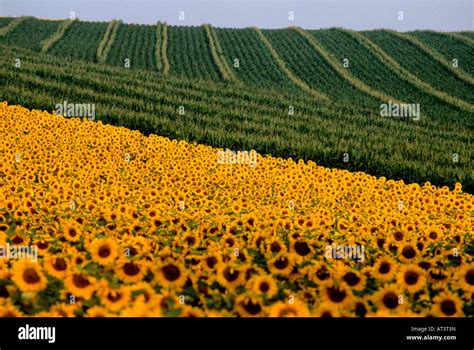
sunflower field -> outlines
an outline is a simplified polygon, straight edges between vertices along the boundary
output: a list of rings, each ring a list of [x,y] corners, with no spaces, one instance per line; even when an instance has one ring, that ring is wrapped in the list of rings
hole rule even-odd
[[[35,246],[37,259],[0,259],[0,316],[369,316],[473,316],[474,270],[472,237],[473,196],[463,192],[459,183],[453,191],[427,183],[423,186],[378,178],[362,173],[321,167],[314,163],[258,155],[254,164],[217,162],[222,149],[179,141],[83,119],[69,119],[38,110],[30,110],[2,102],[0,108],[0,247]],[[357,259],[341,253],[339,247],[359,247]]]

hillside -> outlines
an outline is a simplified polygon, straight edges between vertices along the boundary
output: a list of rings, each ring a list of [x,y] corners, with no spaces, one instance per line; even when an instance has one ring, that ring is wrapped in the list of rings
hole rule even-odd
[[[419,183],[427,181],[440,186],[462,182],[464,191],[473,192],[473,163],[470,142],[474,125],[474,46],[469,34],[441,33],[422,31],[402,34],[385,30],[360,32],[338,29],[307,31],[297,28],[274,30],[214,28],[208,25],[200,27],[175,27],[160,23],[155,26],[131,25],[118,21],[100,23],[73,21],[48,21],[31,18],[0,18],[1,81],[0,100],[51,111],[61,102],[95,103],[99,120],[150,133],[237,150],[255,149],[258,153],[311,160],[323,166],[363,171],[373,175]],[[381,105],[390,101],[420,104],[421,120],[384,117],[380,116]],[[16,59],[20,59],[20,67],[15,66]]]

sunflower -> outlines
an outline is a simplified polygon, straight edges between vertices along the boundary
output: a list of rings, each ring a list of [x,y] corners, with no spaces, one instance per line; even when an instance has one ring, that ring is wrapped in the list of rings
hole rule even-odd
[[[299,239],[293,242],[290,246],[290,252],[296,254],[294,255],[298,257],[301,259],[310,259],[314,252],[309,243],[303,240]]]
[[[93,306],[87,310],[85,316],[88,317],[100,318],[109,316],[108,315],[108,311],[103,307],[99,306]]]
[[[235,309],[240,316],[251,317],[261,316],[264,311],[264,307],[261,301],[257,297],[250,295],[239,295],[235,301]]]
[[[307,274],[309,279],[314,282],[317,283],[323,282],[331,278],[332,274],[332,272],[324,262],[318,262],[309,268]]]
[[[155,281],[160,285],[167,289],[177,289],[182,287],[186,283],[187,277],[187,272],[183,265],[170,258],[167,258],[155,269],[153,271]]]
[[[249,283],[253,292],[257,295],[264,295],[270,299],[276,295],[278,291],[278,288],[276,283],[272,277],[268,275],[262,276],[256,276],[252,277]]]
[[[134,284],[125,286],[125,288],[127,288],[130,293],[130,297],[131,301],[141,300],[142,301],[146,303],[148,303],[152,301],[156,295],[154,289],[146,282],[139,282]]]
[[[64,283],[67,291],[71,294],[76,297],[80,297],[86,299],[90,299],[96,290],[96,282],[95,278],[91,277],[79,272],[70,272],[66,278]]]
[[[62,223],[63,228],[62,231],[63,236],[69,241],[71,242],[75,242],[79,241],[81,237],[81,233],[80,228],[77,222],[73,220],[67,220]]]
[[[440,229],[436,228],[428,228],[428,229],[424,231],[426,239],[429,242],[435,242],[441,239],[443,235],[442,231]]]
[[[203,317],[205,316],[204,312],[200,309],[196,307],[186,306],[184,306],[181,314],[180,317],[196,318]]]
[[[388,285],[383,288],[374,294],[372,298],[375,305],[379,311],[386,311],[390,312],[399,311],[404,309],[404,298],[400,291],[399,287],[395,285]]]
[[[50,255],[45,258],[43,265],[46,272],[55,277],[59,279],[63,279],[67,276],[69,269],[69,263],[68,259],[60,255]]]
[[[323,303],[318,307],[314,310],[313,315],[317,317],[328,318],[341,316],[340,312],[337,306],[331,304],[325,303]]]
[[[1,305],[0,303],[0,317],[5,318],[12,318],[21,317],[22,315],[21,311],[20,311],[13,305],[9,304]]]
[[[426,278],[425,273],[418,265],[411,265],[403,266],[397,274],[397,284],[410,293],[415,293],[419,291],[425,287],[426,283]]]
[[[306,305],[297,299],[296,299],[291,302],[293,303],[285,302],[280,301],[274,304],[270,307],[269,314],[270,317],[306,317],[310,316],[309,310]]]
[[[365,286],[366,277],[358,271],[353,269],[347,269],[347,268],[338,273],[340,279],[351,289],[354,290],[359,291],[364,290]]]
[[[408,262],[410,263],[416,261],[419,256],[419,253],[417,249],[413,244],[409,243],[398,246],[398,252],[397,250],[398,255],[403,262]]]
[[[145,275],[147,270],[147,264],[145,261],[137,260],[130,260],[124,258],[120,259],[115,268],[115,271],[118,277],[123,281],[127,283],[135,283],[141,281]]]
[[[51,316],[56,317],[73,317],[74,315],[74,311],[76,310],[78,303],[76,304],[57,304],[53,305],[50,309]]]
[[[321,291],[322,302],[328,305],[332,305],[341,308],[345,308],[351,305],[353,301],[353,297],[348,288],[343,284],[337,283],[331,280],[329,280],[324,282],[320,285]]]
[[[283,241],[281,239],[277,237],[273,237],[268,241],[266,243],[266,251],[268,256],[270,257],[275,255],[276,254],[281,254],[287,252],[287,248]]]
[[[217,281],[223,286],[230,290],[234,289],[245,282],[245,274],[240,268],[235,265],[230,265],[222,263],[218,268],[217,277]]]
[[[454,285],[459,288],[463,290],[467,293],[474,293],[474,263],[471,263],[471,264],[461,267],[455,275],[454,281],[455,279],[455,281]]]
[[[130,298],[130,294],[131,294],[129,289],[122,287],[117,288],[104,288],[100,290],[99,295],[101,299],[102,304],[108,309],[112,311],[117,311],[123,308],[128,303]]]
[[[401,242],[407,237],[407,233],[405,232],[401,229],[396,229],[391,233],[391,237],[390,238],[395,242]]]
[[[395,275],[397,270],[397,266],[395,261],[389,257],[383,256],[385,257],[382,257],[376,262],[371,270],[371,274],[377,279],[384,281],[388,281],[392,279]]]
[[[448,270],[441,268],[430,268],[428,272],[429,279],[432,285],[442,285],[447,282],[446,281],[450,280],[450,275]]]
[[[101,238],[93,241],[90,246],[89,250],[91,255],[92,261],[99,263],[101,265],[105,266],[109,265],[115,260],[118,255],[118,245],[113,238]]]
[[[277,256],[272,259],[268,262],[268,268],[269,270],[272,274],[289,275],[291,272],[295,263],[292,254],[278,254]]]
[[[353,311],[354,315],[358,317],[364,317],[368,314],[369,310],[369,307],[366,302],[365,302],[361,300],[356,302]]]
[[[46,278],[39,268],[39,265],[28,260],[22,260],[14,263],[12,271],[12,279],[18,288],[23,292],[37,292],[42,290],[46,288],[47,284],[47,280]]]
[[[180,308],[181,305],[180,305],[178,297],[173,293],[169,292],[167,292],[163,294],[158,296],[156,301],[157,309],[157,313],[163,316],[167,316],[169,315],[174,311],[175,311]]]
[[[215,270],[215,269],[218,265],[218,264],[222,262],[220,255],[217,253],[208,253],[208,254],[204,256],[203,261],[206,268],[206,269],[211,270]]]
[[[461,317],[465,315],[462,310],[462,306],[461,302],[459,298],[453,294],[445,292],[442,292],[436,296],[433,300],[434,304],[432,308],[433,314],[439,317]]]

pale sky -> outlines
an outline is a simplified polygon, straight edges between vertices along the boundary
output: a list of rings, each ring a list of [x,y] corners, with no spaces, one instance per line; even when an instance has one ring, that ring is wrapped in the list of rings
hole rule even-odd
[[[69,17],[70,11],[74,11],[77,17],[82,20],[101,21],[108,21],[119,18],[128,23],[138,23],[153,24],[161,20],[173,25],[200,25],[206,22],[218,27],[237,27],[257,26],[263,28],[280,28],[290,26],[298,26],[310,29],[334,27],[343,27],[358,30],[382,28],[388,28],[401,31],[420,29],[428,29],[444,31],[474,30],[474,0],[309,0],[176,0],[172,1],[166,0],[0,0],[0,16],[15,16],[24,15],[54,19]],[[179,19],[180,11],[184,11],[184,20]],[[399,20],[401,10],[403,14],[403,20]],[[291,11],[295,19],[290,20]]]

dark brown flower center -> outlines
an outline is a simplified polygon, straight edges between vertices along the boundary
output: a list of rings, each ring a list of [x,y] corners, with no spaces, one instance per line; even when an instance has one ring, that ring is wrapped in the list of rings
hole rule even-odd
[[[277,269],[282,270],[289,266],[289,260],[285,257],[281,257],[275,261],[274,265]]]
[[[456,307],[455,303],[451,300],[445,300],[441,302],[440,308],[444,315],[450,316],[456,313]]]
[[[85,288],[89,286],[90,284],[89,280],[87,278],[82,275],[78,274],[74,274],[73,277],[73,283],[76,287],[81,288]]]
[[[113,293],[113,294],[109,292],[107,295],[107,299],[112,302],[116,302],[122,299],[122,294],[118,293]]]
[[[23,275],[23,279],[26,283],[30,284],[34,284],[39,282],[40,281],[40,277],[37,272],[34,268],[28,268],[24,270]]]
[[[227,267],[224,271],[223,276],[224,274],[224,278],[229,282],[231,282],[236,281],[239,275],[239,271],[236,270],[229,267]]]
[[[58,271],[62,271],[66,270],[67,266],[66,261],[62,258],[56,258],[54,264],[52,265],[55,270]]]
[[[466,283],[472,286],[473,284],[474,286],[474,269],[471,269],[466,273],[465,278]]]
[[[383,304],[389,309],[395,309],[398,305],[398,298],[396,294],[392,292],[388,292],[383,296],[382,300]]]
[[[378,271],[379,273],[384,274],[388,274],[390,272],[391,268],[391,267],[390,263],[383,261],[380,265]]]
[[[341,290],[336,286],[331,287],[327,288],[327,290],[329,298],[332,302],[339,303],[343,301],[346,297],[346,292],[342,290]]]
[[[301,256],[305,256],[309,254],[311,250],[306,242],[296,242],[294,246],[296,253]]]
[[[270,249],[272,253],[276,253],[280,252],[281,248],[280,244],[277,242],[273,242],[270,247]]]
[[[348,272],[343,276],[343,280],[350,286],[355,286],[360,282],[360,278],[354,273],[352,272]]]
[[[73,228],[70,228],[68,231],[69,236],[71,237],[75,237],[77,235],[77,231]]]
[[[367,313],[367,309],[364,303],[359,302],[356,304],[355,313],[358,317],[365,317],[365,316]]]
[[[261,305],[259,303],[255,303],[250,300],[248,301],[243,303],[243,307],[247,313],[248,313],[251,315],[257,315],[262,309]]]
[[[123,270],[126,275],[131,276],[135,276],[140,272],[140,268],[135,264],[131,262],[128,262],[123,266]]]
[[[100,247],[98,253],[99,257],[103,258],[107,258],[111,253],[109,246],[105,245]]]
[[[330,273],[328,271],[326,267],[321,267],[316,273],[316,275],[319,280],[323,281],[329,278],[330,277]]]
[[[270,288],[269,284],[266,282],[262,282],[259,287],[260,291],[264,293],[268,292]]]
[[[407,271],[404,275],[404,280],[407,285],[415,285],[418,281],[419,277],[418,273],[417,273],[413,271]]]
[[[415,249],[411,246],[405,246],[402,250],[402,255],[407,259],[411,259],[415,257],[416,253]]]
[[[170,264],[165,266],[162,269],[163,274],[166,280],[172,282],[177,280],[181,275],[180,269],[177,266]]]
[[[207,265],[212,269],[217,263],[217,258],[213,257],[208,257],[206,260]]]
[[[400,241],[403,240],[404,235],[403,234],[402,232],[398,231],[394,233],[394,238],[396,241]]]

